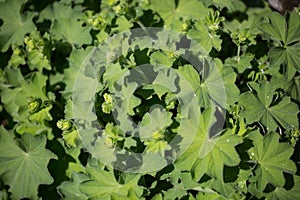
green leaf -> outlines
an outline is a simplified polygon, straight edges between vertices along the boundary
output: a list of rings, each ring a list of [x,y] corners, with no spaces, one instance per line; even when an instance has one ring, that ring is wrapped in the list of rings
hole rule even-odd
[[[151,113],[146,113],[143,117],[142,121],[140,125],[140,136],[143,138],[150,138],[153,134],[158,132],[163,131],[169,126],[171,125],[172,121],[171,116],[172,118],[172,113],[168,112],[164,109],[162,108],[156,107],[149,112]]]
[[[287,21],[284,17],[277,13],[270,13],[268,22],[264,23],[260,25],[260,29],[277,42],[277,45],[276,45],[270,49],[269,54],[271,61],[270,65],[278,72],[281,64],[284,64],[285,69],[284,72],[288,80],[291,80],[295,73],[295,72],[300,70],[299,66],[300,60],[298,54],[300,47],[300,39],[299,35],[300,27],[299,23],[300,19],[299,15],[295,13],[289,13]]]
[[[107,83],[111,91],[114,91],[115,85],[119,82],[120,84],[122,80],[123,82],[124,76],[128,71],[127,69],[122,69],[119,63],[114,63],[116,64],[111,64],[106,67],[106,70],[103,76],[104,81]]]
[[[50,32],[53,37],[54,38],[58,40],[64,40],[73,45],[77,45],[81,46],[84,44],[90,44],[92,41],[91,37],[89,31],[90,33],[91,28],[87,26],[83,27],[83,23],[82,22],[72,18],[73,19],[67,18],[63,18],[55,21],[54,22],[53,26]]]
[[[182,170],[191,170],[195,180],[199,180],[205,173],[214,178],[218,180],[223,180],[223,169],[224,165],[233,166],[238,165],[240,161],[240,158],[235,149],[236,145],[242,142],[242,137],[236,136],[238,135],[233,135],[231,130],[228,131],[221,136],[217,126],[221,126],[223,125],[222,121],[217,121],[215,116],[216,108],[208,107],[201,115],[196,118],[199,122],[190,121],[191,124],[186,123],[185,120],[181,120],[181,123],[185,126],[189,127],[189,129],[182,129],[185,131],[179,134],[186,140],[189,136],[188,131],[197,131],[196,135],[190,135],[194,137],[188,139],[192,140],[192,142],[186,151],[179,157],[175,163],[176,167]],[[190,120],[194,118],[193,116],[189,116]]]
[[[7,82],[9,88],[10,86],[19,87],[20,87],[22,82],[23,80],[24,82],[24,78],[22,74],[20,69],[19,68],[13,69],[15,68],[6,68],[5,71],[5,78]],[[3,88],[4,91],[7,88]],[[2,86],[4,86],[3,84]]]
[[[22,45],[23,43],[24,35],[36,29],[36,28],[32,20],[35,15],[35,13],[31,12],[26,12],[22,14],[21,13],[21,9],[23,5],[28,1],[26,0],[8,0],[4,2],[0,2],[0,11],[1,9],[0,17],[3,21],[4,22],[2,26],[1,25],[0,38],[0,48],[2,52],[5,52],[9,48],[11,44]]]
[[[68,59],[70,67],[66,69],[65,68],[64,75],[64,79],[63,79],[66,84],[66,87],[63,93],[64,98],[67,98],[71,96],[73,91],[74,84],[77,78],[80,82],[81,75],[79,78],[78,75],[79,73],[82,74],[84,73],[80,67],[81,67],[84,61],[88,56],[92,49],[91,47],[87,47],[86,49],[80,48],[82,49],[76,49],[72,50],[72,51],[69,58]]]
[[[150,57],[150,63],[154,65],[156,69],[157,68],[161,68],[160,67],[164,68],[168,68],[171,67],[174,61],[174,59],[173,59],[169,56],[168,56],[166,52],[157,51],[153,53],[152,53]]]
[[[62,134],[64,140],[68,146],[75,147],[77,146],[77,140],[79,139],[79,135],[77,131],[78,130],[70,130],[72,131],[67,131]]]
[[[249,92],[243,93],[240,97],[239,101],[240,105],[244,107],[244,110],[241,111],[241,116],[245,118],[247,123],[250,124],[254,122],[261,122],[268,130],[273,131],[280,125],[287,129],[289,128],[298,127],[298,120],[297,116],[298,110],[298,106],[294,103],[291,102],[289,98],[285,96],[279,99],[280,101],[273,102],[273,98],[276,94],[275,91],[276,87],[276,83],[266,82],[260,84],[254,83],[251,84],[254,90],[253,92]]]
[[[291,45],[293,44],[291,43],[299,42],[300,38],[299,34],[298,34],[300,30],[299,19],[300,21],[300,16],[296,13],[289,13],[286,17],[286,18],[278,13],[274,12],[270,13],[269,13],[267,22],[260,24],[259,28],[263,31],[270,37],[275,40],[279,43],[280,41],[283,42],[284,46]]]
[[[278,13],[274,12],[271,12],[269,16],[268,22],[267,22],[260,24],[259,28],[267,34],[271,36],[271,37],[279,42],[280,41],[282,41],[286,43],[286,33],[287,33],[285,21],[284,17]]]
[[[292,200],[299,199],[300,197],[300,177],[295,175],[294,176],[294,185],[292,189],[288,190],[282,187],[278,187],[272,192],[268,195],[268,199],[275,200],[279,200],[283,199],[288,200]]]
[[[50,113],[50,111],[52,108],[51,104],[50,106],[46,107],[35,113],[34,113],[31,115],[29,117],[30,120],[42,124],[44,123],[44,120],[51,121],[53,119]]]
[[[20,65],[25,65],[26,63],[25,59],[25,55],[24,51],[20,47],[13,45],[12,46],[13,54],[12,54],[8,64],[8,66],[12,67],[12,69],[16,68]]]
[[[197,200],[220,200],[227,199],[223,197],[218,194],[214,193],[198,193],[196,197]]]
[[[71,179],[71,181],[67,181],[63,182],[59,187],[58,185],[58,190],[63,199],[68,200],[78,199],[79,200],[87,200],[88,198],[86,195],[80,192],[79,187],[80,183],[81,183],[88,180],[88,176],[84,174],[78,173],[73,173]]]
[[[2,91],[1,92],[2,101],[7,109],[8,112],[13,116],[15,121],[24,121],[24,119],[28,114],[28,108],[27,110],[28,103],[26,98],[28,97],[32,97],[39,98],[42,100],[48,100],[48,98],[46,94],[46,85],[47,77],[39,73],[31,73],[33,74],[29,74],[26,80],[20,80],[20,87],[15,88],[13,89],[7,88]],[[26,112],[23,112],[25,108]],[[47,117],[48,120],[51,117]]]
[[[291,98],[292,98],[298,102],[299,104],[300,102],[300,77],[296,77],[290,81],[289,86],[288,93],[290,94]]]
[[[118,103],[117,101],[118,106],[117,108],[116,106],[117,112],[121,112],[127,114],[134,115],[134,111],[133,109],[141,103],[141,100],[133,95],[133,94],[138,87],[137,83],[128,83],[127,86],[122,85],[121,91],[117,93],[116,92],[116,97],[120,98],[119,99]]]
[[[32,73],[29,78],[28,80],[21,82],[22,87],[21,85],[22,90],[20,96],[27,97],[33,96],[37,98],[42,98],[40,99],[44,100],[48,99],[46,93],[46,87],[47,77],[43,75],[40,73]]]
[[[148,84],[150,85],[143,86],[143,90],[144,89],[148,90],[146,89],[152,90],[150,89],[154,90],[154,92],[161,100],[162,98],[162,96],[167,93],[171,91],[166,87],[158,83],[154,83],[152,84]]]
[[[16,115],[19,108],[15,101],[16,97],[19,93],[21,90],[21,88],[10,89],[9,87],[3,87],[2,85],[1,90],[1,102],[3,103],[6,110],[9,113],[13,116]]]
[[[209,134],[209,129],[213,122],[213,116],[214,110],[209,106],[203,113],[199,113],[199,109],[190,109],[187,117],[181,119],[181,129],[179,129],[178,134],[182,136],[183,140],[182,143],[187,144],[186,151],[176,160],[175,165],[178,169],[183,170],[191,170],[199,155],[201,146],[203,142],[206,135]]]
[[[204,49],[203,53],[206,55],[208,55],[212,49],[213,48],[214,48],[219,51],[221,50],[221,45],[222,41],[219,37],[219,36],[211,34],[206,27],[203,22],[199,21],[195,24],[195,28],[197,29],[192,29],[188,32],[188,36],[193,40],[194,40],[199,43],[200,46]],[[198,48],[200,47],[195,47]]]
[[[171,148],[168,144],[168,142],[163,140],[157,140],[159,141],[152,140],[150,140],[145,142],[146,148],[146,152],[149,153],[149,152],[158,153],[163,156],[165,156],[165,152],[166,150],[170,150]],[[151,164],[154,164],[154,160],[152,160]],[[157,167],[157,165],[152,165],[155,167]],[[146,158],[148,156],[147,154]]]
[[[220,9],[227,8],[228,8],[228,10],[232,12],[237,11],[244,11],[246,7],[244,3],[242,1],[236,0],[204,0],[205,4],[207,4],[215,6]]]
[[[55,2],[52,4],[48,5],[45,9],[40,12],[38,22],[41,22],[45,20],[51,20],[53,23],[55,20],[59,20],[63,18],[68,18],[77,19],[81,16],[82,12],[82,10],[77,6],[75,6],[73,7],[62,4],[62,2]]]
[[[271,61],[270,65],[274,67],[277,71],[275,73],[277,72],[280,65],[283,64],[285,65],[284,71],[285,77],[286,75],[287,80],[291,80],[296,72],[300,70],[298,63],[300,63],[300,59],[298,55],[298,53],[300,49],[300,43],[298,43],[291,46],[288,46],[284,48],[282,47],[274,47],[269,51],[269,55],[271,59]]]
[[[179,199],[186,195],[187,193],[187,192],[183,186],[183,184],[182,183],[176,184],[174,184],[174,186],[166,191],[163,191],[164,197],[164,199]]]
[[[73,102],[70,100],[68,101],[66,107],[66,111],[65,111],[68,118],[77,120],[81,120],[82,119],[88,121],[86,122],[91,122],[97,119],[97,117],[95,113],[93,111],[94,105],[92,101],[84,101],[78,97],[73,99],[72,98]]]
[[[53,179],[49,173],[47,167],[48,163],[50,159],[56,158],[55,155],[45,148],[46,142],[46,138],[42,136],[35,137],[27,133],[21,136],[21,140],[15,141],[13,138],[13,133],[8,131],[1,127],[0,130],[0,174],[4,182],[10,186],[9,190],[12,194],[12,199],[17,199],[26,198],[37,199],[37,189],[40,184],[51,184],[53,181]]]
[[[228,131],[222,135],[218,137],[209,138],[209,136],[207,136],[202,145],[199,154],[199,158],[196,162],[193,167],[193,172],[196,180],[199,180],[205,173],[211,177],[215,178],[218,180],[223,180],[223,169],[224,165],[231,166],[235,166],[239,164],[240,160],[239,154],[235,151],[235,146],[239,144],[243,141],[241,137],[236,135],[232,135],[231,131]]]
[[[121,17],[117,18],[116,23],[118,26],[117,30],[120,32],[122,32],[130,30],[130,28],[134,25],[128,21],[125,16],[119,16]]]
[[[196,70],[192,65],[186,65],[182,67],[179,67],[179,71],[178,69],[179,74],[183,76],[191,85],[194,91],[194,94],[196,94],[198,98],[199,104],[201,106],[205,107],[205,106],[210,104],[211,99],[208,93],[206,92],[202,92],[202,87],[200,79],[199,74]],[[202,95],[202,99],[201,97]]]
[[[33,50],[29,52],[28,53],[28,63],[30,67],[31,70],[34,70],[36,68],[40,71],[42,71],[44,67],[44,69],[51,70],[51,67],[50,62],[46,56],[39,50]]]
[[[25,120],[21,122],[23,123],[19,123],[16,128],[16,132],[21,135],[25,133],[31,133],[33,135],[39,135],[45,133],[51,134],[51,130],[53,130],[49,127],[45,126],[45,123],[33,123],[26,120]]]
[[[87,172],[91,178],[79,185],[80,191],[85,194],[91,199],[126,199],[131,200],[130,195],[134,195],[135,197],[139,197],[139,190],[136,186],[139,179],[141,175],[129,175],[129,179],[125,179],[124,184],[120,184],[115,178],[112,170],[106,171],[98,167],[88,167]],[[135,194],[130,194],[133,192]]]
[[[171,22],[175,19],[176,20],[182,18],[202,19],[208,13],[208,9],[204,7],[204,6],[201,1],[193,0],[180,0],[178,4],[179,5],[176,5],[175,0],[164,1],[156,0],[150,0],[151,8],[155,11],[161,16],[164,21],[166,26],[169,26]]]
[[[291,173],[295,173],[297,169],[295,163],[289,159],[292,155],[294,150],[292,146],[286,143],[280,143],[278,134],[274,132],[269,133],[265,137],[260,134],[259,131],[255,131],[248,135],[249,139],[253,140],[254,146],[249,150],[250,158],[257,162],[257,167],[255,170],[255,176],[256,186],[259,191],[263,191],[268,183],[270,183],[275,186],[279,187],[283,187],[285,183],[285,179],[282,172]]]
[[[167,193],[164,193],[167,200],[168,199],[172,199],[175,197],[182,197],[182,196],[187,194],[187,191],[191,191],[192,190],[200,192],[198,193],[204,195],[198,195],[202,197],[205,196],[205,197],[209,196],[213,196],[222,197],[216,193],[218,192],[216,192],[208,187],[202,187],[202,185],[193,180],[192,181],[191,173],[186,171],[187,172],[181,172],[180,170],[174,169],[170,175],[165,174],[167,179],[171,180],[169,181],[175,186],[167,191]],[[176,195],[172,197],[172,195]]]
[[[72,5],[72,3],[76,4],[80,4],[84,3],[84,0],[61,0],[60,2],[64,4]]]
[[[220,195],[217,196],[217,199],[240,199],[238,198],[234,198],[235,192],[235,183],[224,183],[223,180],[220,180],[212,179],[202,184],[201,185],[205,187],[211,188],[219,193]],[[205,195],[210,195],[206,193],[205,193]]]
[[[287,30],[288,28],[287,34],[286,43],[290,44],[295,42],[299,42],[300,38],[299,33],[300,27],[299,23],[300,17],[297,13],[290,12],[288,17],[289,17],[287,21],[287,26],[288,24]]]
[[[9,196],[6,190],[2,189],[0,192],[0,199],[6,200],[10,199],[8,198]]]
[[[225,63],[225,67],[226,66],[234,67],[238,72],[239,73],[243,73],[245,70],[250,69],[252,68],[251,61],[254,59],[253,56],[254,55],[244,54],[243,55],[239,57],[239,59],[234,58],[230,58],[226,59]]]
[[[157,96],[161,97],[162,93],[169,92],[176,93],[179,88],[178,81],[178,74],[173,70],[165,69],[161,69],[163,70],[159,70],[157,75],[155,78],[155,79],[152,84],[155,86],[153,88],[155,92],[159,92]]]
[[[200,81],[199,72],[190,65],[186,65],[179,68],[179,74],[183,75],[190,83],[193,88],[195,93],[197,95],[199,102],[200,107],[207,107],[212,102],[216,103],[222,107],[228,107],[238,99],[239,90],[234,83],[236,78],[235,74],[231,68],[223,68],[222,63],[218,60],[215,61],[215,63],[211,61],[207,61],[204,59],[205,64],[204,69],[200,70],[201,80]]]

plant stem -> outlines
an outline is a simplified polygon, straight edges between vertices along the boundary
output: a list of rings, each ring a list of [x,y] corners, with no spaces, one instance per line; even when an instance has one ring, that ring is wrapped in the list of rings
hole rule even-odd
[[[240,61],[240,57],[241,47],[242,46],[238,45],[237,54],[237,62],[239,62]]]

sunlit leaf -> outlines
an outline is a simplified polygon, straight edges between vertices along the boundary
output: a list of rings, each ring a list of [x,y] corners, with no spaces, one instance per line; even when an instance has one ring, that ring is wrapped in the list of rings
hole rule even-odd
[[[268,183],[270,183],[275,186],[279,187],[283,187],[285,183],[285,178],[284,180],[283,172],[290,173],[296,173],[296,166],[294,162],[290,158],[293,153],[293,149],[291,145],[284,143],[279,143],[279,137],[278,133],[273,132],[268,134],[265,136],[261,135],[258,131],[254,131],[248,135],[249,139],[253,140],[254,146],[249,150],[249,154],[251,159],[257,162],[257,167],[255,170],[255,175],[256,185],[258,190],[263,191]]]

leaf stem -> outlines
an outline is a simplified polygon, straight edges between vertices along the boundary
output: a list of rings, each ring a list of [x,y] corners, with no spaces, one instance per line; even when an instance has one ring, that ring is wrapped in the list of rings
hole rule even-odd
[[[133,16],[133,14],[129,12],[130,13],[127,13],[129,16],[130,17],[134,20],[133,21],[137,23],[145,32],[149,37],[151,36],[144,24],[138,19],[137,18]]]
[[[240,57],[241,47],[242,46],[238,45],[237,54],[237,62],[239,62],[240,61]]]
[[[136,22],[145,32],[149,37],[150,35],[150,34],[147,29],[144,25],[140,20],[136,20]]]

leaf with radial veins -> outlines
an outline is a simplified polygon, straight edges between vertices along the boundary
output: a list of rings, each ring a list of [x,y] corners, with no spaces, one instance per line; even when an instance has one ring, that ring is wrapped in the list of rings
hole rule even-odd
[[[298,102],[299,104],[300,102],[300,77],[296,77],[290,81],[289,86],[288,93],[290,94],[291,98],[292,98]]]
[[[159,0],[150,0],[151,8],[155,11],[162,17],[165,22],[166,25],[168,26],[174,19],[177,20],[181,18],[183,18],[202,19],[207,14],[209,9],[205,8],[202,2],[195,0],[180,0],[177,6],[176,5],[176,1],[174,0],[161,1]]]
[[[224,165],[231,166],[235,166],[239,164],[240,160],[239,155],[235,149],[235,146],[243,142],[243,138],[237,135],[233,135],[231,129],[222,135],[216,137],[210,138],[207,136],[204,141],[200,149],[199,157],[193,167],[193,171],[195,179],[198,180],[205,174],[209,175],[209,176],[217,179],[218,180],[223,180],[223,171]]]
[[[74,6],[72,9],[70,6],[64,5],[62,1],[58,2],[54,2],[54,3],[49,5],[44,9],[40,12],[38,22],[41,22],[45,20],[51,20],[52,22],[56,20],[59,20],[63,18],[72,18],[77,19],[81,16],[82,12],[82,8],[81,10],[79,6]]]
[[[144,138],[148,138],[152,136],[153,134],[158,132],[160,131],[164,131],[167,127],[171,125],[172,121],[171,116],[172,118],[172,113],[168,112],[164,109],[157,107],[156,107],[150,111],[150,113],[147,112],[143,117],[142,121],[140,125],[140,136]]]
[[[0,2],[0,17],[3,21],[3,25],[1,26],[0,39],[0,50],[3,52],[7,51],[11,44],[15,44],[19,45],[23,44],[24,35],[36,29],[36,28],[32,20],[35,15],[35,13],[31,12],[26,12],[22,14],[20,13],[21,11],[21,7],[28,1],[26,0],[8,0],[5,2]]]
[[[127,87],[123,85],[120,92],[116,92],[116,96],[118,97],[118,101],[116,102],[118,106],[117,108],[116,106],[117,112],[121,112],[127,114],[134,115],[134,111],[133,109],[141,103],[141,100],[138,98],[134,96],[134,93],[137,88],[138,88],[138,84],[136,83],[127,83]]]
[[[253,92],[250,91],[242,94],[240,97],[239,102],[242,107],[244,107],[244,110],[242,110],[240,115],[245,118],[247,123],[250,124],[254,122],[260,122],[267,127],[267,130],[274,131],[280,125],[285,128],[289,128],[298,127],[298,118],[297,120],[298,107],[295,103],[291,102],[289,98],[285,96],[279,99],[281,101],[272,102],[273,98],[276,94],[275,90],[276,90],[277,83],[266,82],[260,84],[254,83],[249,84],[253,87]]]
[[[1,96],[2,102],[10,109],[6,110],[13,116],[15,121],[24,121],[24,116],[26,119],[26,115],[29,113],[24,112],[23,108],[27,108],[28,102],[26,98],[33,96],[35,98],[39,98],[42,100],[48,100],[48,98],[46,92],[45,93],[46,83],[47,77],[39,73],[33,72],[35,73],[29,74],[26,80],[20,80],[20,87],[17,87],[13,89],[8,89],[1,91]],[[50,116],[46,118],[50,119]]]
[[[81,67],[84,63],[85,60],[88,56],[91,53],[92,49],[91,47],[87,47],[86,49],[81,48],[72,50],[72,51],[68,59],[70,67],[64,70],[64,77],[63,81],[66,83],[66,87],[64,91],[63,90],[63,95],[66,99],[71,96],[74,91],[74,84],[76,81],[83,82],[85,78],[86,77],[80,76],[84,73],[82,68]]]
[[[279,134],[272,132],[264,136],[259,133],[259,131],[252,131],[247,137],[252,140],[254,145],[249,151],[250,156],[251,160],[256,161],[258,166],[255,171],[256,186],[259,191],[263,191],[268,183],[270,183],[275,186],[279,187],[283,187],[285,183],[285,179],[282,172],[291,173],[295,173],[297,169],[295,163],[289,159],[292,155],[294,150],[292,146],[286,143],[279,143]]]
[[[186,65],[179,68],[179,74],[184,76],[190,83],[194,91],[198,98],[200,107],[207,107],[213,102],[222,107],[227,107],[237,101],[239,93],[239,91],[235,84],[236,76],[234,72],[231,68],[224,67],[220,60],[216,60],[213,62],[208,60],[208,61],[204,60],[205,64],[204,69],[200,71],[201,76],[203,80],[200,80],[200,76],[198,71],[191,65]]]
[[[10,187],[9,191],[12,193],[12,199],[19,199],[24,198],[37,199],[37,189],[40,184],[51,184],[53,181],[53,179],[48,171],[47,166],[50,159],[57,158],[54,154],[45,148],[46,142],[46,137],[42,136],[35,137],[28,133],[22,135],[21,139],[17,141],[13,138],[13,132],[10,132],[1,127],[0,130],[0,174],[4,183],[9,185]]]
[[[213,190],[218,192],[219,194],[223,194],[214,199],[240,199],[238,198],[234,198],[236,193],[235,189],[236,185],[236,184],[231,182],[227,183],[226,181],[226,183],[222,180],[211,179],[201,184],[202,187],[212,188]],[[207,193],[204,194],[208,195]]]
[[[107,171],[98,167],[87,167],[86,169],[88,174],[90,175],[90,179],[80,184],[79,187],[80,192],[87,195],[91,199],[128,199],[128,200],[132,199],[137,199],[140,194],[140,189],[136,187],[138,181],[141,175],[135,174],[131,174],[133,175],[128,174],[125,179],[124,184],[120,184],[115,178],[113,170]]]
[[[122,69],[120,64],[118,63],[114,63],[116,64],[111,64],[107,66],[105,72],[103,76],[103,80],[108,84],[110,90],[113,91],[115,90],[115,85],[120,82],[123,81],[125,74],[129,71],[125,68],[126,69]]]
[[[296,175],[293,176],[294,180],[294,184],[292,188],[288,190],[283,187],[277,187],[273,192],[269,193],[268,198],[269,199],[274,199],[278,200],[282,199],[287,200],[291,200],[300,199],[300,177]]]
[[[288,19],[278,13],[270,13],[269,16],[268,22],[260,24],[260,29],[264,32],[270,37],[277,42],[277,45],[271,48],[269,52],[269,57],[270,55],[271,61],[270,66],[278,71],[281,64],[285,64],[285,74],[287,79],[291,80],[296,72],[300,70],[299,64],[300,62],[299,54],[300,44],[300,38],[299,34],[300,28],[299,20],[300,22],[300,17],[297,13],[289,13]]]
[[[195,128],[197,132],[194,138],[190,138],[193,141],[189,147],[183,155],[178,158],[175,164],[179,169],[184,170],[191,170],[194,176],[195,180],[199,180],[205,173],[214,178],[218,180],[223,180],[223,171],[224,165],[235,166],[239,164],[240,158],[238,154],[235,149],[235,146],[243,142],[242,137],[237,135],[233,135],[231,130],[229,130],[222,135],[218,135],[219,131],[215,130],[217,133],[213,133],[214,129],[213,130],[213,126],[219,123],[223,125],[221,121],[216,121],[215,113],[215,109],[207,108],[199,117],[199,122],[190,122],[193,124],[187,124],[183,119],[182,124],[190,127],[189,131],[194,131]],[[182,132],[183,137],[188,137],[189,133]],[[188,130],[182,129],[188,132]],[[214,135],[212,137],[212,132]]]
[[[244,5],[243,1],[235,0],[204,0],[204,2],[217,7],[221,10],[224,8],[227,8],[230,12],[239,11],[244,11],[246,8],[245,3]]]
[[[176,160],[175,164],[178,169],[182,170],[186,170],[190,171],[198,158],[200,151],[201,146],[206,136],[209,132],[208,131],[212,123],[213,119],[213,113],[214,113],[212,108],[207,108],[204,112],[200,113],[198,109],[194,109],[190,108],[188,116],[181,119],[181,126],[179,130],[178,129],[178,134],[183,137],[182,145],[187,147],[186,151]]]
[[[196,23],[195,24],[195,28],[197,29],[193,29],[189,30],[188,35],[193,40],[199,44],[204,50],[203,53],[206,55],[208,55],[212,49],[213,47],[219,51],[221,50],[221,46],[222,40],[218,37],[220,36],[210,34],[208,30],[208,29],[203,22],[199,21]]]
[[[54,39],[66,41],[72,45],[77,45],[81,46],[84,44],[89,44],[93,41],[92,40],[90,33],[91,28],[86,26],[84,27],[82,22],[75,19],[61,18],[63,19],[55,20],[52,28],[50,33]]]
[[[80,183],[81,183],[90,179],[89,178],[87,175],[81,173],[77,173],[75,172],[72,174],[71,181],[66,181],[61,184],[58,188],[58,189],[60,193],[63,197],[63,199],[68,200],[74,200],[72,199],[81,200],[87,200],[88,198],[86,195],[80,192],[79,187]]]

